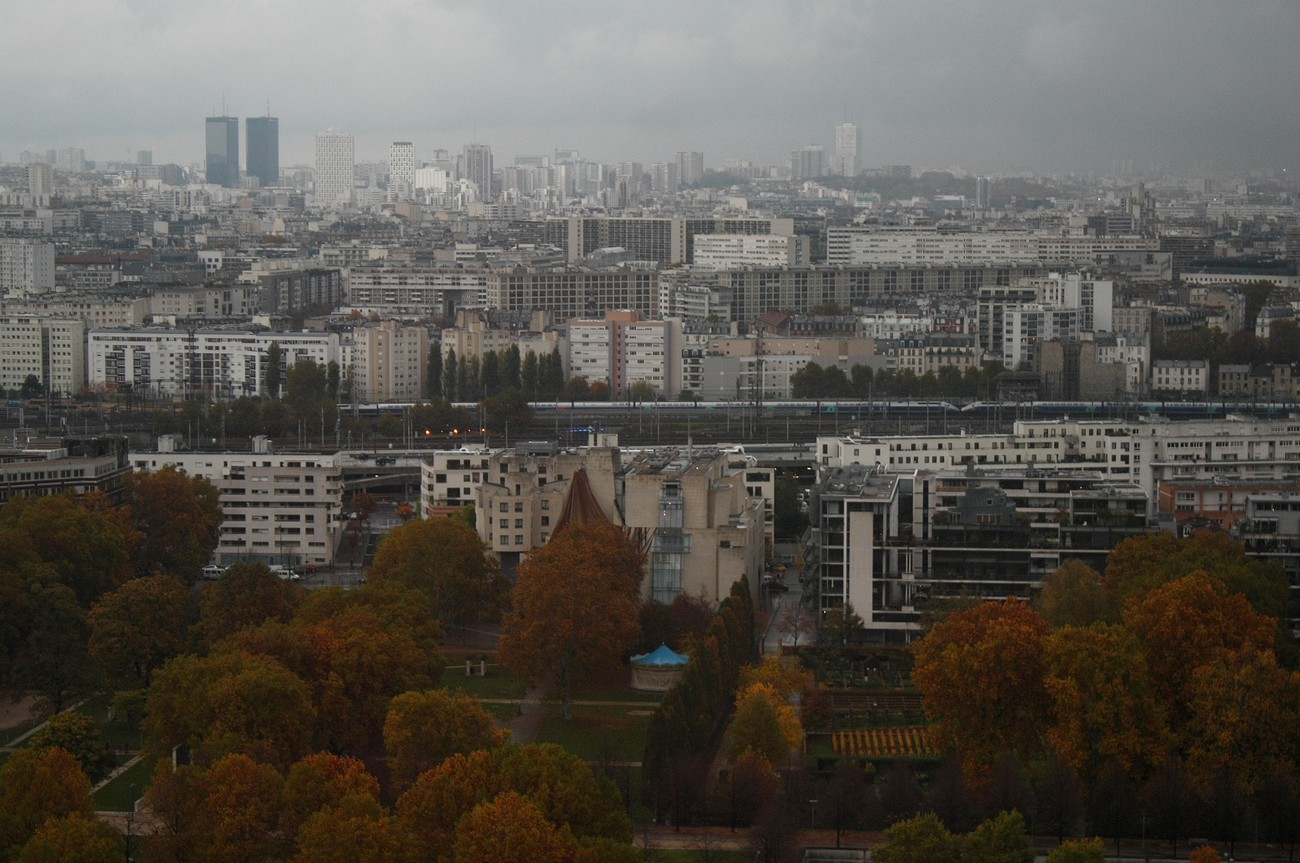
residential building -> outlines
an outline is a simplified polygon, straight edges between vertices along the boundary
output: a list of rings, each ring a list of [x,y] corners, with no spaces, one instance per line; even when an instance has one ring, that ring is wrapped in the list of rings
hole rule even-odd
[[[205,118],[206,146],[205,176],[209,184],[231,188],[238,187],[240,170],[239,147],[239,121],[237,117],[220,116]]]
[[[1208,393],[1209,377],[1209,362],[1204,360],[1154,360],[1152,364],[1151,389],[1153,396],[1160,397],[1176,396],[1181,397],[1196,396],[1203,397]]]
[[[31,239],[0,238],[0,295],[6,298],[21,298],[54,292],[56,281],[56,251],[53,243]]]
[[[679,183],[686,187],[693,186],[699,183],[704,177],[704,153],[697,151],[678,151],[676,155],[677,174]]]
[[[1157,251],[1156,241],[1140,236],[1062,235],[1058,233],[1026,231],[987,231],[943,232],[930,228],[854,225],[827,228],[827,263],[847,266],[879,265],[1010,264],[1091,264],[1097,256],[1124,251]]]
[[[824,148],[820,145],[808,145],[792,152],[790,159],[790,175],[793,180],[808,180],[820,178],[826,175],[826,156]]]
[[[350,206],[353,202],[354,172],[355,165],[354,152],[354,140],[352,135],[331,130],[316,134],[315,146],[314,200],[317,206],[325,207]]]
[[[402,326],[392,320],[359,327],[352,332],[350,361],[345,370],[351,381],[353,398],[361,403],[414,402],[425,398],[425,378],[429,347],[428,330],[419,326]]]
[[[0,390],[19,391],[30,376],[39,382],[45,392],[51,395],[74,396],[82,391],[87,381],[86,358],[86,326],[80,318],[58,318],[10,314],[0,316],[0,355],[5,359],[0,365]]]
[[[127,476],[131,470],[127,455],[127,441],[125,437],[90,437],[71,436],[58,440],[32,439],[19,448],[0,452],[0,504],[20,496],[40,496],[70,494],[81,497],[91,492],[101,492],[117,503],[123,499]]]
[[[417,167],[413,142],[393,142],[389,148],[388,165],[389,163],[388,184],[389,199],[393,201],[410,200],[414,195]]]
[[[695,237],[692,267],[699,270],[719,270],[748,266],[771,267],[803,267],[809,264],[809,240],[807,236],[772,234],[700,234]]]
[[[312,453],[274,453],[266,437],[253,438],[252,452],[179,452],[179,435],[160,436],[157,453],[131,452],[129,459],[136,472],[155,472],[171,465],[191,476],[203,477],[217,487],[222,513],[219,542],[214,557],[217,565],[228,565],[245,559],[289,566],[327,566],[333,564],[343,520],[343,472],[336,455]]]

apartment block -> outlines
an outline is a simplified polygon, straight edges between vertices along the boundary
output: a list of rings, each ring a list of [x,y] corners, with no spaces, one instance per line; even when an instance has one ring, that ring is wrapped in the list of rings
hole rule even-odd
[[[9,298],[19,298],[52,292],[55,287],[55,246],[51,243],[30,239],[0,238],[0,295]]]
[[[0,319],[0,355],[5,359],[0,365],[0,389],[14,391],[21,389],[28,377],[35,377],[51,395],[73,396],[80,393],[87,383],[86,327],[82,319],[19,315],[2,315]]]
[[[350,359],[345,372],[351,379],[354,398],[364,403],[419,401],[425,397],[424,389],[429,347],[427,328],[415,326],[400,326],[396,321],[385,321],[378,324],[359,327],[352,332]]]

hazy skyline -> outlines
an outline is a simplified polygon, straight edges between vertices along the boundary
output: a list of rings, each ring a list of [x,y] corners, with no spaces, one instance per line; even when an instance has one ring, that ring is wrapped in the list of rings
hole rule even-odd
[[[499,165],[517,156],[571,147],[596,161],[666,161],[678,150],[703,150],[710,168],[731,157],[783,165],[791,150],[809,143],[831,145],[834,125],[846,118],[862,126],[862,166],[905,163],[987,172],[1105,170],[1116,160],[1229,170],[1295,166],[1300,145],[1300,11],[1294,2],[928,2],[894,3],[764,0],[626,5],[559,0],[548,4],[404,0],[175,3],[171,0],[9,0],[0,97],[0,159],[16,161],[20,151],[76,146],[98,161],[133,160],[137,150],[152,149],[155,162],[196,163],[203,159],[203,117],[225,111],[241,118],[270,113],[280,118],[281,166],[312,163],[314,134],[330,127],[354,134],[358,161],[382,161],[392,140],[413,140],[420,159],[476,141],[490,144]]]

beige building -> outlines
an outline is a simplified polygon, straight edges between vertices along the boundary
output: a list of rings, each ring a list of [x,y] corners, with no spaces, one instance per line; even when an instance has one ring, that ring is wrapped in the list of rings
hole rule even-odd
[[[395,321],[385,321],[379,324],[360,327],[353,332],[348,371],[351,377],[353,398],[364,403],[413,402],[423,399],[429,344],[428,331],[422,327],[400,325]]]
[[[0,355],[5,359],[0,365],[0,389],[19,390],[29,376],[37,378],[50,394],[77,395],[86,385],[86,327],[81,319],[18,315],[0,316]]]
[[[272,453],[266,437],[254,438],[253,453],[176,452],[179,435],[162,435],[157,453],[131,453],[129,459],[135,471],[150,472],[172,465],[192,476],[201,476],[218,487],[223,517],[215,562],[223,566],[246,558],[291,566],[333,564],[339,530],[342,526],[343,474],[335,455],[303,453]]]
[[[769,473],[749,465],[742,454],[713,450],[694,451],[672,448],[630,454],[608,444],[565,451],[548,441],[491,453],[475,502],[479,534],[510,572],[526,553],[545,544],[558,524],[578,474],[583,496],[589,496],[606,518],[643,536],[648,546],[646,579],[642,586],[645,597],[669,603],[678,595],[700,596],[717,603],[737,578],[747,577],[756,591],[766,552],[764,498],[751,496],[750,488],[765,489],[771,484]],[[436,481],[422,489],[422,497],[435,495]]]

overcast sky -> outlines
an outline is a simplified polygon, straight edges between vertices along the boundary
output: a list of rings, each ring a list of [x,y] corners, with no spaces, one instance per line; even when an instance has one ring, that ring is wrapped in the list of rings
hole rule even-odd
[[[730,157],[779,164],[804,143],[831,144],[834,125],[845,117],[862,126],[863,166],[899,163],[985,172],[1107,170],[1118,161],[1217,171],[1300,165],[1300,3],[1161,0],[990,2],[906,0],[656,0],[652,2],[429,0],[5,0],[0,52],[0,160],[17,161],[20,150],[80,146],[92,160],[133,160],[136,149],[153,149],[155,163],[203,160],[203,117],[225,110],[240,117],[270,113],[280,118],[282,165],[311,164],[314,132],[330,127],[355,134],[358,160],[383,160],[390,140],[414,140],[418,159],[477,140],[492,145],[498,166],[518,156],[572,147],[594,161],[665,161],[682,149],[702,150],[709,168]]]

